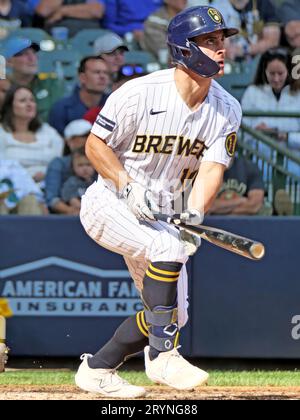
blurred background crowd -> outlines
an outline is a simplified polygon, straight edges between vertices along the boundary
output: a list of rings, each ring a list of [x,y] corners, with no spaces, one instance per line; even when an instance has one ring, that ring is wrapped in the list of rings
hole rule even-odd
[[[79,214],[81,196],[97,176],[84,154],[84,145],[93,123],[110,93],[128,80],[171,66],[166,40],[167,27],[171,18],[186,7],[207,4],[220,10],[227,24],[240,29],[240,34],[227,41],[227,59],[224,77],[217,81],[240,101],[244,112],[243,126],[239,138],[239,150],[235,160],[227,172],[219,195],[211,210],[211,214],[286,215],[299,214],[300,151],[300,0],[143,0],[139,2],[131,0],[0,0],[0,55],[6,58],[0,62],[0,214]]]

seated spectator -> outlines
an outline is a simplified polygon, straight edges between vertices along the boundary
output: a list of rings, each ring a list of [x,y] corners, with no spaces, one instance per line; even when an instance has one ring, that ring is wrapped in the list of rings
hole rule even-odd
[[[140,77],[144,76],[147,74],[142,66],[138,65],[131,64],[127,64],[127,65],[122,66],[119,70],[117,74],[112,87],[112,91],[115,91],[125,83],[130,80]]]
[[[66,180],[73,174],[70,154],[59,158],[56,158],[49,164],[46,177],[46,186],[45,191],[47,204],[51,212],[62,214],[77,214],[77,210],[62,201],[61,194],[62,187]],[[88,136],[92,127],[92,124],[84,120],[74,120],[67,125],[64,132],[65,141],[66,141],[67,148],[71,153],[75,150],[84,147]]]
[[[284,34],[286,41],[288,45],[292,49],[300,48],[300,4],[299,0],[288,0],[284,1],[279,11],[281,19],[284,25]]]
[[[29,10],[30,15],[34,15],[36,10],[36,7],[39,5],[40,1],[41,0],[25,0],[25,1],[27,4],[27,6]]]
[[[213,0],[212,5],[218,9],[222,14],[227,25],[231,27],[235,27],[240,29],[240,36],[235,37],[227,40],[227,57],[232,60],[243,59],[250,56],[254,56],[263,53],[269,49],[279,45],[280,37],[280,27],[279,22],[274,5],[268,0]]]
[[[39,46],[27,39],[21,38],[12,38],[6,42],[6,49],[15,48],[17,52],[7,61],[7,65],[12,69],[9,78],[13,84],[26,86],[32,90],[36,99],[39,116],[43,121],[47,121],[49,111],[54,102],[63,95],[64,87],[63,81],[57,79],[55,74],[49,73],[38,73],[38,56]]]
[[[81,205],[81,198],[87,189],[97,178],[97,174],[93,167],[89,161],[85,154],[85,149],[84,147],[74,150],[71,155],[72,167],[74,175],[68,178],[63,185],[61,193],[62,201],[68,205],[74,210],[74,214],[79,214]]]
[[[45,205],[42,191],[23,167],[17,161],[0,159],[0,214],[39,215],[48,213],[47,209]]]
[[[243,157],[235,157],[232,161],[230,167],[225,171],[224,176],[223,184],[210,210],[210,214],[221,215],[250,215],[265,214],[267,213],[262,211],[264,203],[264,196],[265,194],[262,176],[257,166]],[[268,210],[268,215],[272,215],[272,207],[270,206],[265,208]]]
[[[11,83],[9,79],[2,79],[4,80],[0,80],[0,113],[2,108],[4,101],[5,97],[11,86]]]
[[[124,55],[125,51],[128,51],[128,48],[125,44],[122,38],[120,38],[117,34],[111,33],[100,37],[94,41],[94,56],[100,56],[106,63],[110,74],[111,82],[116,78],[117,73],[120,69],[125,63],[125,59]],[[111,92],[111,85],[110,90]]]
[[[31,21],[31,17],[29,8],[28,8],[27,4],[20,0],[0,0],[0,29],[1,27],[0,35],[0,39],[8,36],[10,32],[18,28],[22,27],[26,27],[30,26]]]
[[[39,4],[36,7],[36,14],[44,19],[44,26],[46,30],[51,32],[51,28],[59,26],[68,28],[70,37],[74,36],[79,30],[83,29],[100,28],[100,19],[103,17],[104,7],[102,0],[84,0],[80,1],[76,0],[40,0]]]
[[[256,73],[254,84],[248,87],[244,94],[241,102],[243,111],[289,112],[294,113],[299,111],[300,97],[300,83],[292,78],[292,68],[291,57],[285,49],[282,48],[278,49],[272,49],[262,55]],[[283,145],[295,152],[295,155],[300,156],[300,120],[296,118],[264,117],[244,117],[244,123],[251,127],[261,131],[266,134],[271,136]],[[300,170],[299,166],[290,161],[289,169],[294,173],[300,175]],[[260,150],[269,158],[272,151],[266,146],[260,143]]]
[[[105,93],[110,81],[107,65],[101,57],[89,56],[81,60],[78,71],[79,75],[80,87],[76,86],[72,95],[62,98],[54,104],[50,112],[49,119],[49,123],[58,130],[57,131],[63,135],[64,130],[68,123],[74,120],[83,118],[83,116],[88,110],[97,106],[102,107],[107,99],[107,95]]]
[[[145,76],[144,70],[142,66],[136,65],[132,65],[128,64],[130,65],[125,65],[120,68],[114,79],[112,86],[112,91],[114,91],[120,87],[128,81],[138,77]],[[83,117],[83,119],[88,120],[92,125],[95,121],[102,108],[102,107],[98,106],[90,109]]]
[[[159,50],[167,48],[166,44],[167,30],[170,21],[175,15],[183,10],[187,5],[187,0],[164,0],[162,7],[150,15],[145,22],[144,27],[144,36],[142,44],[143,49],[147,50],[159,59]]]
[[[0,117],[0,154],[1,158],[17,160],[27,171],[34,180],[42,185],[49,162],[55,157],[62,155],[63,145],[63,140],[54,128],[50,127],[47,123],[41,123],[37,114],[37,107],[35,99],[31,90],[26,87],[20,87],[13,86],[8,93],[4,102]]]
[[[284,33],[289,47],[296,50],[300,48],[300,16],[298,20],[289,21],[284,27]]]
[[[103,0],[106,6],[102,24],[103,28],[109,29],[122,37],[127,33],[133,33],[134,39],[139,42],[143,38],[144,22],[152,12],[153,12],[162,5],[163,0],[145,0],[137,2],[136,0]]]

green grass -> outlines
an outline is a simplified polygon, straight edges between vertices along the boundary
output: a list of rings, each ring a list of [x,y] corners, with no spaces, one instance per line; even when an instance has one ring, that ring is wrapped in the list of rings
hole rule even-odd
[[[300,371],[219,371],[215,370],[210,372],[209,386],[276,386],[300,386]],[[11,371],[0,374],[0,385],[70,385],[74,383],[74,372],[66,371],[43,370],[39,371],[35,370],[21,370],[19,371]],[[152,383],[147,378],[144,372],[124,371],[120,375],[132,383],[139,385],[151,385]]]

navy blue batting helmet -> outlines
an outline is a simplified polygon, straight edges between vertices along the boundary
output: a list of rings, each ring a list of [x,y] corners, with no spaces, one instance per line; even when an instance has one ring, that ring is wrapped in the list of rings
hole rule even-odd
[[[167,42],[170,48],[172,58],[174,63],[178,63],[191,70],[203,77],[211,77],[219,72],[220,68],[217,63],[206,55],[202,51],[192,39],[197,36],[212,33],[223,29],[225,37],[233,36],[239,32],[237,28],[228,28],[225,23],[224,18],[218,10],[212,7],[206,6],[196,6],[184,10],[175,16],[170,22],[168,28]],[[189,54],[183,52],[188,50]]]

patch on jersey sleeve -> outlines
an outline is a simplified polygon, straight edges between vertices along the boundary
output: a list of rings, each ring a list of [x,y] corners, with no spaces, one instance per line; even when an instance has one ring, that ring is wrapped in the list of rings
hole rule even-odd
[[[225,143],[226,151],[229,157],[233,157],[235,153],[237,142],[237,133],[235,132],[233,132],[226,137]]]
[[[116,123],[112,121],[100,114],[99,115],[96,120],[96,124],[97,124],[103,128],[111,132],[113,131],[116,125]]]

